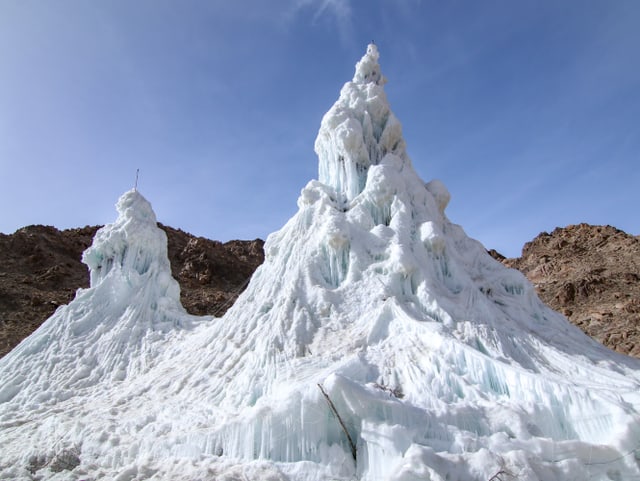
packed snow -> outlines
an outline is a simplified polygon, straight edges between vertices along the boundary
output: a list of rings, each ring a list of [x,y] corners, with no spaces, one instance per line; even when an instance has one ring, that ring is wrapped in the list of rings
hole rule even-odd
[[[190,317],[179,303],[179,285],[171,277],[164,236],[149,203],[134,189],[118,200],[118,220],[100,230],[83,258],[90,270],[91,288],[79,290],[74,301],[62,307],[34,333],[0,361],[0,479],[229,480],[489,480],[640,480],[640,361],[614,353],[594,341],[540,301],[531,285],[519,272],[503,267],[444,214],[451,195],[440,181],[422,182],[408,158],[400,124],[387,103],[376,45],[369,45],[352,78],[322,121],[315,148],[319,158],[319,177],[302,189],[296,214],[265,242],[266,262],[255,272],[246,290],[222,318]]]

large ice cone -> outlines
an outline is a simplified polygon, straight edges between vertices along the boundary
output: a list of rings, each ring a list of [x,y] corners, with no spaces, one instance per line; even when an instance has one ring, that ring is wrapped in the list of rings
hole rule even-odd
[[[126,221],[127,206],[142,206],[134,193],[122,203],[123,221],[99,235],[85,257],[92,270],[92,287],[48,321],[49,325],[0,362],[0,446],[0,475],[28,479],[28,471],[50,478],[51,470],[35,458],[56,459],[52,445],[73,447],[78,463],[71,475],[123,479],[224,479],[416,481],[511,479],[533,481],[640,479],[640,362],[617,354],[596,343],[542,303],[525,277],[497,262],[444,215],[450,193],[437,179],[426,184],[417,176],[406,153],[400,126],[386,102],[376,46],[371,45],[322,123],[316,144],[321,173],[301,191],[298,212],[265,243],[266,259],[236,303],[223,317],[182,331],[174,328],[185,321],[164,259],[157,254],[163,241],[155,236],[149,209],[134,207]],[[56,371],[49,345],[59,342],[69,372],[81,373],[89,361],[89,380],[98,366],[114,366],[90,383],[63,374],[27,390],[28,370],[36,381]],[[68,392],[72,397],[51,406],[46,397],[49,392]],[[36,394],[44,393],[43,409]]]
[[[358,64],[354,80],[343,87],[339,100],[325,116],[316,143],[320,166],[320,181],[311,181],[300,194],[298,213],[265,243],[266,259],[246,290],[215,331],[209,331],[200,345],[206,350],[192,374],[175,383],[186,387],[175,399],[204,398],[217,408],[210,416],[211,429],[198,443],[238,459],[270,459],[297,480],[303,462],[306,480],[356,476],[360,479],[488,479],[506,464],[510,471],[529,474],[522,479],[565,479],[568,467],[558,468],[557,451],[569,450],[562,459],[579,476],[599,477],[607,470],[589,464],[590,455],[614,461],[640,443],[638,419],[640,363],[604,349],[543,304],[523,275],[496,262],[444,214],[450,196],[441,181],[421,182],[406,155],[400,127],[385,100],[375,46],[371,46]],[[352,458],[350,444],[316,384],[321,383],[333,401],[357,447],[357,461]],[[636,463],[611,461],[625,477],[639,474]]]
[[[118,216],[117,221],[98,230],[92,244],[84,253],[83,259],[90,271],[90,289],[80,289],[71,303],[58,309],[43,325],[0,361],[2,380],[0,389],[0,406],[7,408],[10,400],[14,408],[28,406],[42,410],[102,384],[104,389],[112,388],[112,383],[141,374],[155,364],[162,349],[160,342],[173,335],[174,331],[191,325],[192,319],[180,305],[178,283],[172,278],[167,253],[167,241],[165,233],[157,226],[155,215],[148,201],[136,191],[132,190],[122,195],[117,204]]]

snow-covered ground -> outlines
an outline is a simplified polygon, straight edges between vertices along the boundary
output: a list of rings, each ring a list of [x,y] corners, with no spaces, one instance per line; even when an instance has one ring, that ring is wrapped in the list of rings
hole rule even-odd
[[[231,480],[490,480],[557,480],[640,480],[640,362],[605,349],[540,302],[528,281],[517,271],[505,268],[444,215],[450,193],[437,179],[425,184],[416,174],[407,155],[401,129],[386,100],[376,46],[370,45],[336,102],[323,119],[315,146],[319,159],[319,177],[302,189],[296,214],[265,243],[266,259],[236,303],[221,319],[189,316],[179,303],[179,285],[171,278],[164,233],[158,228],[150,204],[134,189],[118,200],[118,220],[100,230],[83,257],[91,272],[91,284],[0,362],[0,479]]]

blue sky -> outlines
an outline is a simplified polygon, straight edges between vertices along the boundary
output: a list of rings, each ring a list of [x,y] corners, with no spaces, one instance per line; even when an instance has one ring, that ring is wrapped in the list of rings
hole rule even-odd
[[[640,234],[640,2],[633,0],[546,1],[292,0],[172,0],[71,1],[0,0],[0,232],[10,233],[22,226],[37,223],[66,228],[114,221],[114,201],[134,184],[136,168],[140,169],[139,190],[151,201],[160,222],[216,240],[265,238],[295,213],[299,190],[318,173],[313,144],[323,114],[330,108],[371,40],[378,44],[389,103],[401,123],[414,166],[424,180],[441,179],[453,194],[447,216],[486,246],[510,256],[519,255],[522,245],[540,232],[573,223],[611,224],[635,235]]]

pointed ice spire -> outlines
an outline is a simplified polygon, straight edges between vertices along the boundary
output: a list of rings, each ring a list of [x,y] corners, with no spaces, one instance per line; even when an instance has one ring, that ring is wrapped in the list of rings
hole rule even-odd
[[[356,69],[353,82],[363,84],[370,83],[374,83],[377,85],[384,85],[387,81],[381,73],[380,66],[378,62],[379,57],[379,53],[376,45],[372,43],[368,45],[366,53],[356,65]]]
[[[315,144],[315,150],[319,158],[319,181],[335,189],[337,197],[344,202],[350,202],[363,190],[366,184],[368,170],[371,165],[377,165],[387,154],[396,156],[398,162],[408,162],[400,124],[391,111],[383,87],[386,82],[378,62],[379,54],[377,48],[373,43],[367,47],[367,52],[357,64],[353,80],[345,84],[337,101],[324,117]]]
[[[95,287],[114,271],[131,278],[130,273],[135,273],[137,278],[141,276],[154,277],[160,290],[158,294],[179,301],[179,285],[171,276],[170,264],[167,255],[167,236],[157,225],[157,220],[150,203],[134,188],[121,196],[116,205],[119,216],[115,222],[104,227],[97,232],[92,245],[83,254],[83,262],[89,267],[91,287]]]

